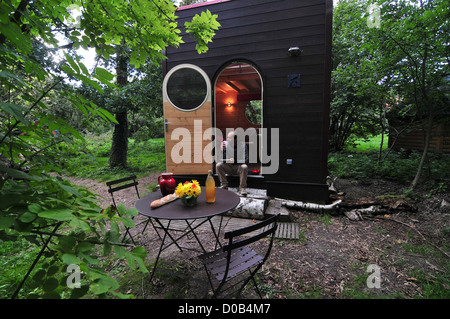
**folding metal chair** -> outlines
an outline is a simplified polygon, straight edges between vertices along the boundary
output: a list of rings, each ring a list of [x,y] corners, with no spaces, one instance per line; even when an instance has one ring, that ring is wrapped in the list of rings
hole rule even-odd
[[[213,291],[213,298],[217,298],[219,294],[229,291],[240,283],[237,293],[238,297],[251,279],[259,296],[262,300],[262,296],[254,277],[257,272],[268,258],[270,254],[277,225],[278,214],[265,220],[253,225],[225,233],[224,238],[228,239],[228,243],[221,248],[212,252],[206,253],[199,256],[206,270],[211,287]],[[260,255],[253,249],[249,245],[270,235],[270,241],[267,243],[264,256]],[[225,290],[225,283],[228,287]],[[245,237],[242,239],[238,238]]]
[[[138,183],[136,176],[129,176],[131,177],[127,177],[107,182],[106,184],[109,188],[108,191],[111,195],[114,207],[115,207],[118,212],[117,207],[114,195],[115,192],[130,188],[130,187],[134,187],[136,192],[137,198],[137,199],[141,199],[140,198],[139,192],[137,187]],[[126,236],[129,235],[134,245],[136,245],[136,244],[129,230],[129,227],[126,227],[126,231],[122,241],[125,240]],[[149,221],[147,221],[146,227]]]

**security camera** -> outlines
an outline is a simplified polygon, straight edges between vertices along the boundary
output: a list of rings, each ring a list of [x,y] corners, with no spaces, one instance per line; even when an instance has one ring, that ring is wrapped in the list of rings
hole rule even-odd
[[[290,47],[288,51],[289,55],[293,57],[299,56],[300,55],[302,51],[298,46],[293,46],[295,47]]]

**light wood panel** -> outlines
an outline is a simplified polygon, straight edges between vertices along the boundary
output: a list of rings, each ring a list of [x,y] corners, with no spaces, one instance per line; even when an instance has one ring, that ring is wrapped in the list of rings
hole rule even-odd
[[[211,159],[208,155],[211,154],[211,139],[209,135],[204,136],[206,130],[212,127],[211,118],[211,101],[207,100],[201,107],[193,111],[182,111],[174,107],[167,101],[164,102],[164,119],[169,123],[165,129],[166,165],[166,170],[175,174],[207,174],[208,170],[212,168]]]

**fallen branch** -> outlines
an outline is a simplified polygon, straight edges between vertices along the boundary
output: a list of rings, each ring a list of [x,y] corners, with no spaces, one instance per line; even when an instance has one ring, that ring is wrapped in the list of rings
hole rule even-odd
[[[274,198],[277,200],[281,201],[281,206],[284,206],[288,208],[297,209],[302,209],[316,211],[327,211],[337,209],[339,204],[343,201],[339,200],[331,204],[325,205],[318,204],[312,203],[304,203],[304,202],[288,200]]]
[[[345,211],[344,214],[351,220],[356,221],[363,220],[363,218],[362,214],[366,213],[373,214],[382,214],[386,212],[387,211],[383,208],[379,206],[371,206],[367,208],[354,209],[349,211]]]

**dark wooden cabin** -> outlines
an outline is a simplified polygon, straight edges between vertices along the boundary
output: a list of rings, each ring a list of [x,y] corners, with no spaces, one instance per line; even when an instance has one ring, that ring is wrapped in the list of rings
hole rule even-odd
[[[390,122],[389,141],[389,146],[396,150],[402,149],[424,151],[427,121],[420,122],[413,126],[406,121],[402,122]],[[446,117],[446,121],[442,121],[434,124],[431,133],[431,138],[429,144],[429,150],[432,151],[445,154],[450,155],[450,122],[448,114]]]
[[[258,153],[264,152],[271,158],[270,162],[259,160],[251,165],[247,187],[264,188],[270,196],[325,203],[328,199],[327,172],[330,89],[332,25],[332,0],[218,0],[179,8],[177,13],[179,26],[206,9],[217,15],[221,26],[209,47],[209,52],[200,55],[196,52],[194,39],[190,35],[182,34],[184,42],[179,48],[169,48],[166,53],[167,59],[163,65],[164,80],[163,84],[167,171],[174,173],[177,183],[189,179],[195,178],[204,183],[208,169],[214,169],[215,164],[201,158],[213,144],[204,136],[210,134],[208,128],[217,127],[225,137],[227,128],[256,129]],[[181,136],[187,130],[192,133],[192,140],[184,140]],[[183,154],[183,160],[173,160],[173,154]],[[277,159],[279,164],[276,172],[272,172],[273,165]],[[238,178],[232,180],[237,187]],[[195,138],[204,138],[201,143]],[[184,144],[187,148],[180,150]]]

